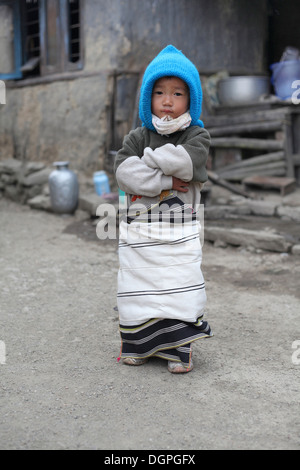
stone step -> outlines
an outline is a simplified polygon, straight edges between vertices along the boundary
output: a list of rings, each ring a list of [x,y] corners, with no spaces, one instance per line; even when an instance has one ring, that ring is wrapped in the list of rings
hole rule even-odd
[[[251,247],[267,251],[278,252],[289,252],[292,247],[292,243],[286,240],[286,239],[283,235],[272,233],[266,230],[259,230],[259,231],[240,228],[233,228],[213,226],[204,226],[204,237],[205,241],[215,242],[237,246]]]

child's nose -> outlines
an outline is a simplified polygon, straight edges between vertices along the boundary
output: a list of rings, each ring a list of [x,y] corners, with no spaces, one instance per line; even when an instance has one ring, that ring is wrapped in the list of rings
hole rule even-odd
[[[172,95],[166,94],[164,96],[163,104],[166,105],[171,105],[172,103]]]

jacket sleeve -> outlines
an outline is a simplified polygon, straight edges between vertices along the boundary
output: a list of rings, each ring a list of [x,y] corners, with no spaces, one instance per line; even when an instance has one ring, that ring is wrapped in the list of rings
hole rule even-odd
[[[124,139],[123,146],[117,154],[115,162],[115,172],[118,185],[121,190],[128,194],[138,195],[152,197],[159,195],[163,190],[172,189],[172,177],[164,174],[163,170],[159,168],[152,168],[147,165],[139,155],[140,153],[138,141],[135,136],[135,132],[133,131]]]
[[[165,175],[177,177],[185,181],[204,182],[207,180],[206,165],[210,141],[210,137],[208,133],[205,129],[199,127],[195,127],[190,132],[186,141],[179,145],[174,145],[170,143],[164,145],[154,150],[148,147],[145,150],[142,159],[150,168],[157,169],[161,169]]]
[[[196,182],[205,182],[208,178],[206,170],[206,165],[208,157],[211,139],[208,131],[204,128],[194,126],[188,140],[186,142],[182,143],[182,147],[186,150],[190,157],[192,162],[193,168],[193,176],[191,181]]]
[[[192,161],[187,151],[180,145],[176,146],[170,143],[168,143],[154,150],[149,147],[146,148],[143,155],[142,160],[147,166],[154,169],[157,168],[161,170],[166,176],[174,176],[183,180],[184,181],[191,181],[193,176],[193,168]]]

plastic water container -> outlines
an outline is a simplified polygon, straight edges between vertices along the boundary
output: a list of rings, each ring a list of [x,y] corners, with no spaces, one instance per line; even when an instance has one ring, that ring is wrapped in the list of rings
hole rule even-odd
[[[271,81],[274,87],[276,95],[280,98],[284,100],[292,97],[292,95],[295,91],[295,88],[292,87],[293,82],[300,79],[300,60],[290,60],[271,64],[270,68],[273,72]]]
[[[118,190],[119,196],[119,198],[124,199],[125,197],[125,192],[120,189]]]
[[[98,171],[93,174],[93,178],[95,189],[97,194],[101,196],[101,195],[110,193],[110,186],[108,177],[105,171]]]

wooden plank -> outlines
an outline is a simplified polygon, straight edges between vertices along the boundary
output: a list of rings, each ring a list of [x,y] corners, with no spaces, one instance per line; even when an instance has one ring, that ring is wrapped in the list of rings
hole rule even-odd
[[[248,193],[234,185],[226,181],[222,178],[216,173],[211,171],[207,171],[208,177],[211,182],[227,189],[236,194],[237,194],[241,195],[247,198],[251,198],[252,197]]]
[[[294,164],[293,159],[293,139],[292,130],[291,119],[286,119],[283,125],[284,141],[284,148],[287,166],[287,172],[286,176],[293,178],[294,178],[295,174]]]
[[[226,173],[222,173],[221,178],[231,181],[240,181],[244,178],[248,176],[256,175],[275,176],[286,176],[286,167],[285,162],[278,162],[273,164],[267,165],[256,166],[246,169],[241,170],[237,170]]]
[[[234,183],[239,183],[243,181],[243,179],[248,177],[249,176],[257,175],[260,176],[265,176],[276,177],[274,176],[282,177],[286,177],[286,169],[284,168],[280,168],[276,170],[266,170],[252,174],[252,175],[247,174],[239,176],[234,176],[230,178],[223,178],[227,181],[230,181]]]
[[[265,101],[267,100],[252,102],[250,102],[237,105],[219,105],[216,110],[216,114],[223,114],[227,113],[231,115],[235,115],[247,112],[251,112],[252,113],[258,111],[266,110],[271,110],[275,108],[285,107],[287,106],[287,102],[283,100],[276,99],[276,102],[271,100]]]
[[[300,166],[300,154],[295,154],[292,156],[293,160],[294,166]]]
[[[250,133],[254,132],[259,133],[274,132],[281,129],[282,125],[282,120],[277,120],[269,122],[259,122],[240,124],[225,126],[214,127],[209,129],[210,136],[213,137],[227,136],[229,135],[245,133]]]
[[[295,190],[296,186],[296,181],[294,178],[278,177],[274,177],[260,176],[256,175],[254,176],[248,177],[243,180],[243,184],[246,186],[256,186],[267,189],[279,189],[282,196],[283,196]]]
[[[228,148],[253,149],[262,150],[279,150],[283,149],[283,142],[279,140],[271,139],[259,139],[228,137],[229,138],[219,137],[217,138],[212,138],[211,143],[211,147]]]
[[[292,129],[293,137],[294,153],[293,157],[295,176],[298,185],[300,186],[300,114],[294,113],[293,111],[292,116]],[[294,108],[298,109],[300,105],[294,107]]]
[[[286,168],[286,164],[285,160],[282,160],[274,162],[259,164],[251,166],[246,167],[242,167],[222,172],[222,177],[226,177],[225,175],[233,174],[246,173],[252,173],[252,174],[259,170],[268,169]]]
[[[246,159],[236,163],[222,167],[222,168],[218,169],[218,173],[222,175],[222,172],[227,172],[227,171],[262,164],[270,163],[278,161],[285,161],[285,156],[283,151],[278,151],[280,152],[275,152],[262,155]]]
[[[240,113],[236,115],[225,114],[217,116],[208,116],[204,118],[204,122],[205,126],[208,130],[213,127],[224,126],[239,124],[263,122],[267,121],[271,122],[274,120],[283,120],[291,111],[291,107],[286,106],[285,107],[276,109],[259,111],[255,111],[243,113]],[[295,105],[292,109],[294,111]]]

